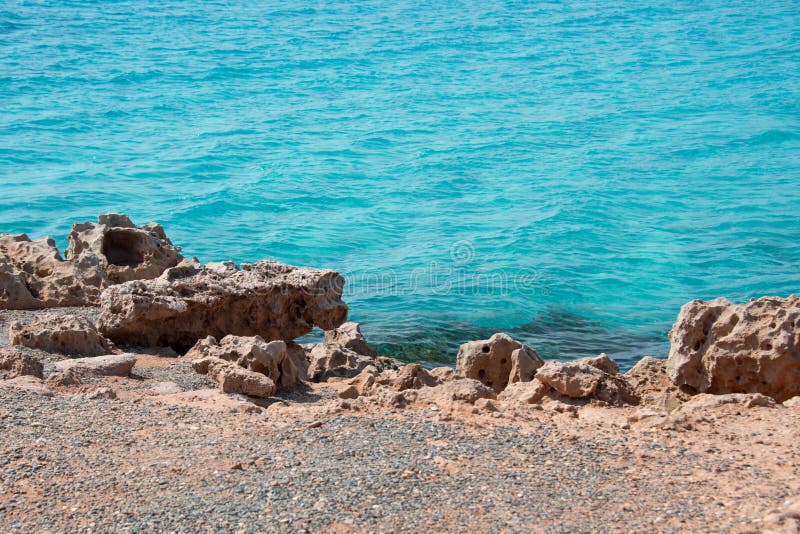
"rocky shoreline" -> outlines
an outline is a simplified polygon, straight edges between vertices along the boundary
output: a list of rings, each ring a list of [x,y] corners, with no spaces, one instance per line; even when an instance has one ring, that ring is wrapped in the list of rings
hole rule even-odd
[[[202,531],[222,528],[247,532],[302,530],[367,531],[474,530],[551,531],[799,531],[800,518],[800,298],[763,297],[741,305],[721,299],[686,303],[670,333],[671,349],[667,360],[645,357],[624,374],[607,354],[568,362],[544,361],[534,349],[502,333],[461,345],[455,366],[430,369],[380,356],[370,347],[341,298],[345,280],[334,272],[263,261],[241,267],[231,262],[205,264],[184,258],[157,223],[136,227],[126,215],[109,214],[74,226],[63,258],[51,239],[0,234],[0,420],[4,477],[0,485],[0,525],[7,531]],[[326,332],[322,343],[304,346],[294,341],[317,326]]]

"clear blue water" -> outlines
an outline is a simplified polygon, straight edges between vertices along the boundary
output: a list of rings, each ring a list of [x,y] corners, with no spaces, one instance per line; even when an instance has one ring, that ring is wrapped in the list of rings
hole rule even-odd
[[[765,294],[787,295],[800,289],[800,5],[797,1],[741,2],[567,2],[563,3],[370,1],[293,2],[134,0],[108,2],[3,0],[0,4],[0,231],[55,236],[63,248],[71,224],[108,211],[128,212],[137,222],[161,221],[174,241],[204,261],[272,259],[339,270],[347,276],[351,315],[384,351],[424,361],[448,361],[459,343],[505,329],[548,356],[566,359],[605,351],[626,363],[643,354],[667,355],[667,333],[683,302],[722,295],[738,300]]]

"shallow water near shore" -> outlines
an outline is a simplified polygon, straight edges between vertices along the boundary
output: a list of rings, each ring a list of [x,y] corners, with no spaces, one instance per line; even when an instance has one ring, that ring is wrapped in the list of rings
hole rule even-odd
[[[626,2],[556,4],[372,2],[292,5],[230,1],[192,2],[129,0],[115,3],[11,2],[0,7],[0,231],[53,236],[64,249],[70,225],[109,211],[127,212],[138,224],[157,219],[174,242],[203,261],[271,259],[338,270],[347,277],[346,299],[368,338],[388,354],[426,362],[452,362],[458,343],[503,330],[529,343],[547,357],[567,359],[605,351],[627,365],[646,353],[664,358],[668,350],[667,333],[682,304],[693,298],[785,296],[800,289],[800,15],[795,2],[678,4],[646,8]]]

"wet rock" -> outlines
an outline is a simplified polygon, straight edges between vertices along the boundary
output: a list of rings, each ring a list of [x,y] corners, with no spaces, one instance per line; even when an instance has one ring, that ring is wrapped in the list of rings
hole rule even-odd
[[[271,379],[277,385],[284,388],[290,387],[300,382],[299,371],[293,360],[287,353],[287,344],[281,340],[268,342],[259,336],[236,336],[228,335],[218,342],[214,337],[210,336],[198,341],[195,345],[185,356],[189,359],[197,359],[216,358],[237,363],[240,366],[254,372],[263,374]]]
[[[309,332],[316,325],[327,330],[335,329],[346,319],[347,307],[341,299],[344,279],[336,272],[289,266],[274,262],[263,261],[252,265],[243,265],[241,270],[227,270],[222,272],[200,268],[191,262],[182,262],[179,266],[169,269],[157,279],[133,281],[110,287],[103,293],[98,326],[101,332],[114,341],[123,344],[147,346],[170,346],[180,351],[188,349],[198,340],[210,335],[218,339],[227,335],[250,336],[259,335],[268,340],[290,341]]]
[[[793,295],[788,298],[766,297],[743,304],[734,304],[723,298],[706,302],[697,300],[684,305],[670,333],[671,348],[667,364],[668,377],[678,386],[690,392],[721,394],[732,393],[761,393],[781,401],[800,394],[800,298]]]
[[[43,379],[43,364],[37,359],[17,348],[7,348],[0,351],[0,377],[7,378],[12,378],[20,376],[32,376]]]
[[[89,306],[98,304],[101,292],[109,283],[104,273],[98,264],[89,262],[78,264],[64,260],[56,247],[54,240],[48,237],[32,240],[25,234],[14,235],[2,234],[0,238],[0,308],[11,309],[24,309],[71,306]]]
[[[18,323],[12,323],[10,327],[10,340],[13,345],[19,345],[49,352],[90,356],[102,355],[111,352],[113,345],[99,333],[93,322],[85,317],[70,315],[45,314],[36,318],[32,323],[25,325]]]
[[[467,378],[462,378],[449,381],[435,387],[424,387],[416,391],[418,401],[438,404],[439,403],[449,403],[455,401],[465,402],[473,405],[480,398],[496,399],[497,397],[493,389],[486,386],[479,381]]]
[[[461,345],[457,358],[456,373],[467,378],[476,379],[499,394],[509,383],[528,381],[532,379],[536,371],[544,363],[537,353],[531,348],[502,333],[497,333],[487,340],[469,342]]]
[[[689,395],[683,392],[669,380],[666,370],[666,361],[647,356],[645,356],[634,365],[629,371],[623,375],[631,390],[640,400],[640,404],[655,407],[669,412],[677,408],[682,403],[689,399]]]
[[[168,268],[175,266],[183,259],[178,250],[166,236],[161,225],[154,223],[136,227],[126,214],[107,214],[99,216],[97,223],[89,222],[74,224],[69,237],[69,246],[65,255],[68,260],[80,265],[99,265],[111,282],[116,284],[139,279],[152,279],[158,277]]]
[[[136,356],[133,354],[120,354],[63,360],[56,362],[55,366],[58,371],[64,372],[68,370],[74,370],[81,374],[83,373],[91,375],[106,376],[128,376],[136,363]]]
[[[216,382],[224,393],[237,393],[249,396],[264,398],[272,396],[276,390],[276,386],[273,380],[263,374],[246,369],[233,362],[211,357],[198,360],[205,363],[202,367],[196,366],[195,370],[199,372],[205,371],[210,379]]]
[[[368,345],[365,338],[361,332],[359,323],[353,322],[346,322],[334,329],[326,331],[324,335],[324,343],[327,345],[337,345],[353,351],[358,354],[373,357],[377,357],[377,352]]]

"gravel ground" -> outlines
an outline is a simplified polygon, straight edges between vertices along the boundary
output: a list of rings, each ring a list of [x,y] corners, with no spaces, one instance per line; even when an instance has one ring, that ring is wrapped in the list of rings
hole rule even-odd
[[[228,413],[161,405],[147,401],[93,400],[77,397],[46,397],[22,390],[0,388],[0,470],[0,527],[7,532],[42,531],[196,532],[221,529],[248,532],[275,531],[507,531],[592,532],[622,529],[628,531],[755,530],[750,517],[717,498],[713,484],[702,488],[682,482],[686,475],[700,470],[718,474],[726,459],[656,442],[646,445],[613,431],[598,431],[592,440],[565,437],[553,424],[525,429],[502,426],[481,430],[456,422],[440,423],[411,412],[369,415],[335,414],[323,419],[274,421],[267,410],[257,414]],[[626,458],[648,456],[632,473]],[[777,499],[785,497],[780,488],[764,488]]]
[[[0,532],[200,532],[213,531],[262,532],[317,531],[352,532],[613,532],[760,531],[765,512],[800,494],[800,408],[763,408],[741,411],[735,405],[695,417],[690,425],[667,429],[624,424],[632,410],[586,407],[575,413],[550,413],[542,410],[495,412],[464,408],[455,412],[435,406],[416,406],[403,410],[339,400],[334,385],[318,384],[294,388],[254,404],[244,397],[221,395],[205,377],[194,372],[188,362],[155,351],[137,351],[140,357],[130,377],[87,377],[85,384],[41,393],[0,382]],[[36,312],[0,313],[0,347],[7,345],[7,322],[32,320]],[[100,386],[113,389],[118,399],[86,398]],[[62,355],[31,351],[46,363],[45,375]],[[174,382],[183,393],[157,393],[165,382]],[[57,309],[61,313],[97,314],[93,308]]]

